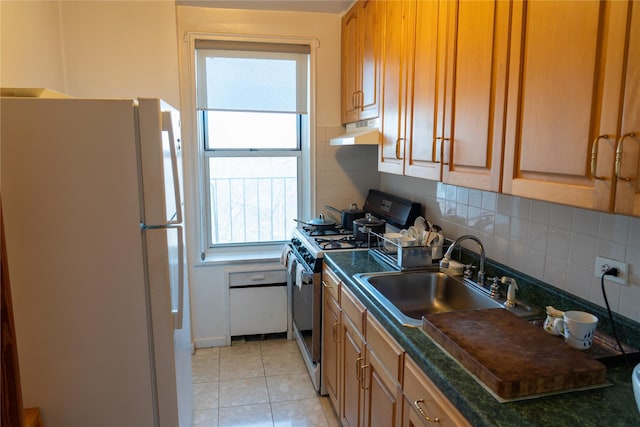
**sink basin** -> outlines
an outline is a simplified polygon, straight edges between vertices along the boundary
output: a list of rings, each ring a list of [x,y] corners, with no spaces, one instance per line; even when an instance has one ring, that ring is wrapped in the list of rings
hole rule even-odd
[[[479,309],[498,308],[505,308],[502,301],[493,299],[475,285],[435,270],[433,271],[368,273],[363,273],[353,276],[366,291],[378,301],[400,322],[406,326],[421,326],[423,315],[432,313]],[[534,314],[536,310],[519,302],[516,307],[508,309],[518,316],[528,316]]]

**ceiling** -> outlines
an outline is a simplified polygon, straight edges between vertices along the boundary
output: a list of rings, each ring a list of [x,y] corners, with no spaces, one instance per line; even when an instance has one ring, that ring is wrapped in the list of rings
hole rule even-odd
[[[347,10],[354,0],[176,0],[177,5],[235,9],[268,10],[274,10],[304,12],[337,13],[340,14]]]

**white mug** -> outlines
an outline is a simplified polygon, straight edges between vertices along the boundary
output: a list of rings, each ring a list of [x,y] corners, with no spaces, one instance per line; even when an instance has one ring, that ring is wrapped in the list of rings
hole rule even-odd
[[[563,336],[566,343],[579,350],[584,350],[591,347],[596,328],[598,322],[598,318],[592,314],[580,311],[566,311],[562,318],[556,318],[553,324],[554,330]]]

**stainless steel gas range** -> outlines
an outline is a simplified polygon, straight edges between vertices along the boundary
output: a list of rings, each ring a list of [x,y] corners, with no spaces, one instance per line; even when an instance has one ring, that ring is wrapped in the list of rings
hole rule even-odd
[[[321,366],[322,276],[323,260],[325,253],[333,251],[358,250],[368,250],[369,241],[356,240],[352,231],[339,227],[318,229],[311,226],[305,226],[295,230],[289,245],[291,256],[288,279],[291,285],[292,293],[291,297],[293,334],[297,342],[316,391],[322,392]],[[417,203],[375,190],[370,190],[363,210],[399,229],[409,227],[421,213],[421,205]]]

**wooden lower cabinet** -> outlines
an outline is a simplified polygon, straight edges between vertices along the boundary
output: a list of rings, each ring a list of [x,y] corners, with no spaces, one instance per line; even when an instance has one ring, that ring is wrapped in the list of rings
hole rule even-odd
[[[325,290],[323,299],[324,301],[324,314],[322,342],[323,372],[325,388],[335,408],[338,406],[340,379],[339,373],[340,343],[341,312],[338,303]]]
[[[362,368],[364,365],[364,343],[362,337],[348,317],[344,316],[342,324],[342,330],[343,334],[342,341],[343,345],[342,360],[342,387],[341,392],[340,419],[344,427],[358,427],[362,425],[363,391],[361,386]]]
[[[330,399],[337,413],[339,413],[340,392],[341,380],[340,361],[342,348],[341,339],[341,311],[339,301],[341,282],[330,269],[325,268],[323,274],[323,311],[322,334],[322,372],[324,385]]]
[[[401,383],[403,350],[382,328],[372,316],[368,315],[366,329],[365,364],[362,369],[362,387],[364,391],[364,410],[363,425],[369,427],[395,427],[401,425],[402,392]]]
[[[403,427],[420,427],[433,425],[435,422],[440,426],[471,426],[468,422],[412,360],[405,354],[404,368],[403,391],[404,395],[403,408]]]
[[[372,427],[427,426],[437,421],[442,426],[471,426],[468,422],[409,357],[395,340],[385,329],[366,309],[353,293],[340,282],[335,273],[325,266],[323,273],[323,295],[324,299],[323,332],[323,371],[324,385],[343,427]]]

